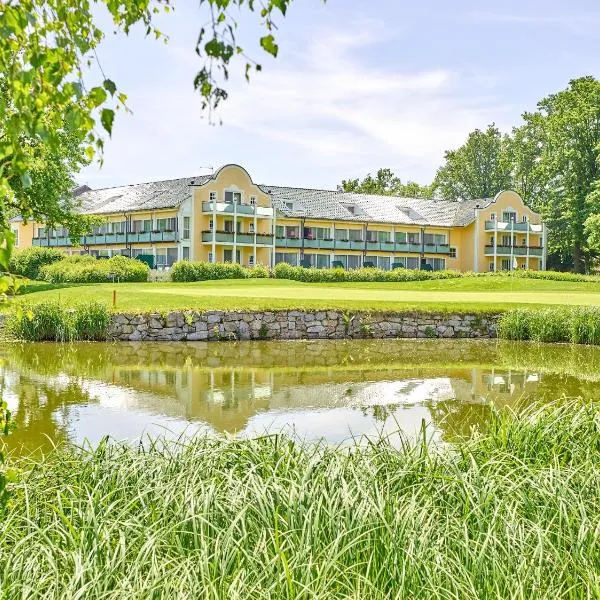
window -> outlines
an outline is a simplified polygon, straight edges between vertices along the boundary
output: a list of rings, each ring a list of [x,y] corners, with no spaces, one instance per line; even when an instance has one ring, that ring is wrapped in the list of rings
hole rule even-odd
[[[379,258],[378,256],[378,262],[377,264],[380,269],[388,271],[391,267],[391,264],[390,257],[384,257],[380,256]]]
[[[254,255],[249,255],[249,257],[248,262],[249,266],[254,266]]]
[[[505,246],[511,246],[511,239],[512,239],[510,235],[503,235],[502,238],[502,245]]]
[[[225,203],[232,204],[237,204],[237,205],[241,204],[242,195],[241,192],[225,191]]]
[[[212,230],[214,229],[214,223],[212,219],[210,219],[209,222],[209,229]]]
[[[300,235],[300,227],[296,226],[286,226],[285,230],[286,232],[286,238],[291,239],[299,239]]]
[[[177,218],[160,218],[156,220],[156,230],[162,232],[171,232],[176,231],[177,225]]]
[[[251,196],[249,200],[249,204],[253,206],[257,205],[256,204],[256,198],[255,196]]]
[[[489,265],[489,270],[490,272],[494,272],[495,270],[495,266],[494,262],[490,262]]]
[[[407,257],[406,260],[406,268],[416,270],[420,268],[419,258],[415,257]]]
[[[329,228],[309,227],[304,227],[304,238],[309,240],[316,239],[328,239],[330,233]]]
[[[349,258],[345,255],[334,255],[334,262],[341,263],[344,269],[347,268],[347,262],[348,264],[347,258]]]
[[[231,220],[225,220],[224,223],[224,231],[229,233],[233,233],[233,221]]]
[[[292,266],[298,266],[298,255],[294,253],[275,253],[275,264],[284,263],[290,264]]]
[[[39,229],[38,227],[38,232],[37,234],[38,238],[42,238],[46,237],[47,233],[47,232],[46,228],[42,227],[40,227]]]
[[[412,232],[407,234],[408,242],[410,244],[420,244],[420,234],[415,232]]]
[[[356,230],[352,229],[350,230],[349,231],[349,238],[347,238],[351,241],[359,242],[363,241],[362,237],[363,233],[362,230]],[[348,268],[352,268],[354,267],[350,267]]]
[[[109,228],[109,232],[115,234],[121,234],[126,232],[127,230],[127,223],[126,221],[122,221],[120,222],[114,222],[110,223]]]
[[[516,213],[513,211],[506,211],[502,213],[502,220],[506,222],[515,222],[516,220]]]
[[[362,257],[358,255],[348,255],[347,260],[347,268],[350,269],[356,269],[361,267]]]
[[[182,249],[182,259],[185,260],[189,260],[190,258],[190,248],[187,246],[183,246]]]
[[[399,244],[405,244],[407,239],[406,234],[405,232],[396,232],[395,235],[395,242]]]
[[[452,258],[457,258],[457,248],[455,247],[450,247],[449,250],[449,257]]]
[[[254,234],[255,232],[255,228],[254,223],[250,223],[249,226],[249,233]]]
[[[346,229],[336,229],[335,232],[335,239],[339,241],[345,241],[349,239],[348,236],[348,230]]]
[[[330,266],[330,255],[326,254],[320,254],[316,255],[316,267],[319,268],[329,268]]]
[[[379,243],[380,242],[387,243],[391,242],[391,232],[387,231],[379,231],[377,235]]]
[[[216,191],[213,191],[209,192],[209,199],[211,202],[215,202],[217,199],[217,193]]]
[[[525,215],[522,216],[522,221],[523,223],[527,223],[527,216]]]
[[[495,221],[496,219],[496,213],[494,212],[493,211],[490,215],[490,220]]]
[[[502,259],[501,264],[501,266],[502,270],[506,270],[507,271],[511,270],[511,260],[509,259]]]
[[[12,228],[12,233],[14,234],[15,238],[14,242],[14,246],[17,247],[19,246],[19,230],[18,228],[14,228],[13,230]]]
[[[210,252],[208,254],[208,261],[209,263],[213,263],[214,262],[213,258],[213,254],[214,253]]]
[[[190,224],[191,220],[189,216],[184,216],[183,219],[183,239],[185,240],[189,240],[190,238]]]

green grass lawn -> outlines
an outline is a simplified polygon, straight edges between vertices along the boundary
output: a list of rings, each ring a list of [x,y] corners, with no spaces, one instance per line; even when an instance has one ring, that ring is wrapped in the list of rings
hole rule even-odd
[[[384,310],[420,309],[453,311],[460,310],[491,311],[518,306],[579,305],[600,305],[600,283],[578,283],[528,279],[467,277],[456,279],[393,283],[304,283],[295,281],[266,279],[212,281],[193,283],[138,283],[67,285],[53,286],[37,283],[28,287],[23,298],[29,301],[52,299],[73,303],[81,301],[98,300],[112,305],[113,290],[117,291],[116,310],[129,311],[167,310],[187,308],[202,309],[313,309]]]

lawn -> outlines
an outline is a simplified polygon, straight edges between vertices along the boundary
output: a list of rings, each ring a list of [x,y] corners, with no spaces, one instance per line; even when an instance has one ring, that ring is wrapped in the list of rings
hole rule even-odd
[[[35,284],[27,288],[24,298],[30,301],[54,299],[70,303],[93,300],[100,300],[112,306],[113,290],[117,292],[115,309],[125,311],[161,311],[186,308],[203,310],[214,309],[232,310],[293,309],[392,310],[409,310],[414,309],[452,311],[460,310],[479,311],[496,311],[516,306],[581,305],[600,305],[600,283],[587,283],[508,278],[465,277],[456,279],[393,283],[304,283],[295,281],[267,279],[210,281],[194,283],[137,283],[70,285],[51,286],[46,284]]]

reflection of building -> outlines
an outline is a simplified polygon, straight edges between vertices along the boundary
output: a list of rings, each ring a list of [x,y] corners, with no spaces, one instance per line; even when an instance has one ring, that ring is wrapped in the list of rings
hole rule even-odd
[[[79,240],[71,240],[65,228],[47,228],[42,224],[13,222],[18,247],[47,246],[63,248],[72,253],[88,253],[98,256],[143,256],[158,267],[170,266],[177,260],[196,260],[272,266],[279,262],[323,268],[330,267],[356,268],[366,264],[388,270],[395,267],[435,270],[446,268],[467,271],[510,270],[516,268],[545,269],[545,228],[540,216],[529,209],[515,192],[505,191],[490,199],[458,202],[363,195],[331,190],[317,190],[255,184],[244,168],[229,164],[211,175],[85,191],[79,197],[82,212],[102,217],[104,221]]]

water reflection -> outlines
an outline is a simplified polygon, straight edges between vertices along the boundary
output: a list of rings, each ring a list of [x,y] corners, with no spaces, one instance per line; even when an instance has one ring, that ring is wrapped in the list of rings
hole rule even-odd
[[[336,443],[354,436],[396,432],[399,428],[411,436],[425,419],[436,436],[446,439],[467,434],[472,427],[485,428],[491,405],[514,406],[526,398],[555,398],[560,395],[595,397],[600,371],[600,350],[594,348],[463,341],[367,341],[261,342],[210,344],[93,344],[63,345],[45,344],[7,345],[0,350],[0,389],[14,412],[17,428],[8,440],[9,447],[21,450],[47,449],[54,444],[99,440],[104,434],[120,439],[134,439],[145,433],[177,435],[183,432],[212,431],[251,435],[284,430],[307,439],[325,438]]]

